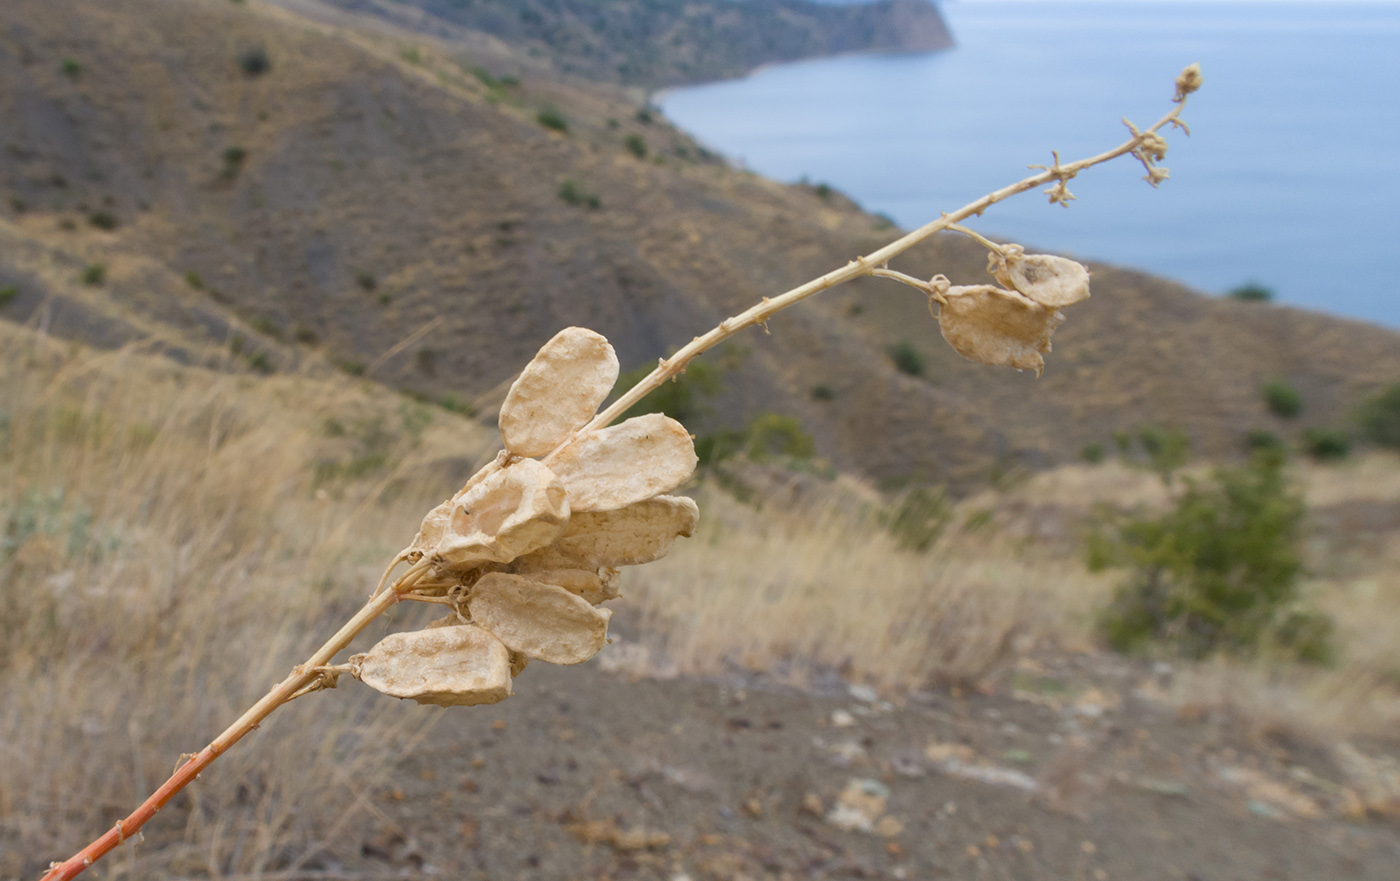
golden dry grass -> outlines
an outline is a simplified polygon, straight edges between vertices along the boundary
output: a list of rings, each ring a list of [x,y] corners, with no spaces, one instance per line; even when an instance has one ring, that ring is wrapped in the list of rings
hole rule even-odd
[[[478,430],[440,411],[415,441],[398,426],[382,447],[383,463],[355,482],[342,477],[363,453],[361,432],[406,418],[396,395],[363,391],[345,383],[219,375],[128,352],[90,353],[0,325],[0,417],[0,768],[0,877],[30,876],[108,827],[168,776],[180,753],[196,751],[301,659],[368,594],[386,560],[411,537],[422,511],[442,494],[440,473],[417,467],[445,454],[471,451]],[[384,743],[402,750],[432,716],[354,687],[294,705],[218,764],[192,793],[179,797],[149,829],[141,872],[215,875],[311,864],[367,806],[364,795],[385,770]],[[110,878],[124,873],[130,857],[103,862]],[[345,426],[346,437],[327,438],[327,418]]]

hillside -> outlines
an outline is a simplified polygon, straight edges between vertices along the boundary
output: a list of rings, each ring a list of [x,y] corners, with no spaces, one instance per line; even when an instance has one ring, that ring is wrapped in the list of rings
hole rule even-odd
[[[243,367],[262,372],[346,370],[430,397],[490,400],[543,340],[568,323],[594,327],[614,341],[626,368],[651,361],[727,316],[886,242],[895,232],[835,193],[773,183],[733,169],[611,89],[526,72],[519,83],[476,70],[481,60],[460,48],[383,26],[367,31],[299,18],[272,6],[195,0],[10,0],[0,34],[0,288],[15,288],[0,317],[107,347],[141,339],[187,362],[211,342],[224,343]],[[820,456],[878,480],[944,482],[966,490],[1008,470],[1073,461],[1083,446],[1148,425],[1181,426],[1206,455],[1234,453],[1252,427],[1288,433],[1345,419],[1358,395],[1400,377],[1400,336],[1385,330],[1285,308],[1215,300],[1130,270],[1096,265],[1093,300],[1072,310],[1042,379],[964,362],[943,343],[922,299],[891,283],[867,279],[779,317],[765,335],[740,337],[725,360],[734,364],[701,432],[769,410],[797,416],[814,436]],[[960,283],[985,279],[980,247],[952,237],[920,249],[897,268],[924,277],[941,271]],[[1296,427],[1268,414],[1258,387],[1279,376],[1302,391],[1306,405]],[[924,357],[923,378],[899,373],[884,353],[904,340]],[[1028,158],[1053,145],[1027,142]]]
[[[953,40],[937,9],[925,0],[889,0],[852,6],[827,6],[801,0],[771,0],[762,3],[721,0],[629,0],[603,4],[587,0],[437,0],[329,0],[344,10],[375,15],[432,36],[462,39],[465,31],[491,35],[518,49],[529,58],[545,60],[556,72],[581,75],[590,79],[651,88],[738,76],[762,64],[859,51],[928,51],[950,47]]]

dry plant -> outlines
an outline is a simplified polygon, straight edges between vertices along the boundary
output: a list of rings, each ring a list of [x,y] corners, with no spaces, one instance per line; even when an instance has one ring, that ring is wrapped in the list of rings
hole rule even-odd
[[[1064,319],[1060,309],[1089,297],[1089,272],[1075,261],[991,242],[959,224],[1006,198],[1048,184],[1049,201],[1063,205],[1074,198],[1067,183],[1089,167],[1129,154],[1141,162],[1153,187],[1166,178],[1164,128],[1185,126],[1178,114],[1202,80],[1196,64],[1177,77],[1173,109],[1146,130],[1131,125],[1127,141],[1099,155],[1040,168],[1040,172],[980,198],[865,256],[724,321],[674,354],[601,413],[596,412],[618,377],[617,359],[606,339],[591,331],[567,327],[546,344],[509,389],[499,420],[504,449],[457,493],[429,512],[412,544],[397,553],[371,597],[335,634],[202,750],[188,757],[137,809],[68,860],[53,864],[44,879],[71,879],[132,836],[206,768],[280,707],[297,698],[333,686],[347,673],[385,694],[443,706],[494,703],[510,696],[512,680],[532,658],[561,665],[584,662],[604,646],[610,612],[598,605],[614,597],[618,567],[657,560],[696,526],[697,507],[690,499],[665,495],[688,479],[697,461],[690,436],[680,424],[658,413],[610,423],[663,383],[679,375],[693,358],[748,327],[763,325],[779,311],[830,288],[863,276],[891,278],[924,292],[946,340],[964,357],[982,363],[1040,372],[1054,331]],[[887,267],[890,260],[944,229],[969,235],[987,247],[993,284],[953,285],[946,277],[918,280]],[[393,634],[339,666],[331,662],[373,621],[407,600],[440,605],[447,616],[421,630]],[[390,574],[404,561],[409,568],[390,583]]]

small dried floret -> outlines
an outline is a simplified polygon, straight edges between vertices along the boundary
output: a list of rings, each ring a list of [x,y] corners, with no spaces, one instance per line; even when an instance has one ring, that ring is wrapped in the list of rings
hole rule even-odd
[[[591,432],[575,440],[550,459],[550,466],[566,487],[571,511],[576,512],[613,510],[667,492],[675,488],[693,473],[697,460],[691,436],[680,423],[663,415],[654,413],[632,418],[618,425]]]
[[[490,704],[503,700],[511,694],[511,666],[509,650],[493,634],[480,627],[459,624],[446,626],[433,626],[417,632],[391,634],[365,654],[352,658],[359,679],[384,694],[425,704],[442,706]]]
[[[564,486],[554,473],[538,461],[525,459],[499,470],[429,513],[423,522],[412,548],[440,559],[454,569],[467,569],[485,562],[507,562],[551,543],[562,534],[569,519],[570,510]]]
[[[561,587],[510,574],[491,573],[482,577],[475,587],[467,606],[473,621],[489,630],[509,648],[533,658],[555,664],[576,664],[588,660],[607,643],[606,631],[611,612],[606,609],[599,609]]]
[[[611,389],[619,374],[619,363],[613,348],[603,336],[586,328],[570,327],[561,331],[542,347],[513,384],[500,411],[499,425],[506,450],[514,456],[529,457],[546,455],[567,440],[570,435],[588,422]]]
[[[1043,306],[1054,309],[1081,302],[1090,296],[1089,284],[1090,276],[1087,268],[1075,261],[1063,257],[1041,254],[1026,255],[1018,245],[1003,246],[1000,253],[990,252],[988,270],[1003,286],[1015,290]]]
[[[1193,63],[1184,69],[1175,81],[1176,90],[1175,101],[1180,102],[1188,95],[1198,90],[1202,84],[1203,78],[1199,63]]]
[[[1039,377],[1044,365],[1043,355],[1051,350],[1050,336],[1063,320],[1061,312],[1043,306],[1018,293],[989,285],[948,288],[939,312],[940,329],[946,340],[964,357],[980,363],[1035,371]]]

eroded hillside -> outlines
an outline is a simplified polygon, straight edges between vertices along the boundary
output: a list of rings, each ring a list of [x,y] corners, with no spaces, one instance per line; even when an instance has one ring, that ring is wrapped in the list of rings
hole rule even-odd
[[[0,30],[0,287],[15,289],[0,316],[103,345],[150,339],[186,360],[210,341],[229,343],[242,363],[258,371],[341,368],[433,396],[490,397],[559,326],[585,324],[613,339],[626,367],[646,363],[757,300],[820,274],[887,241],[894,232],[838,195],[818,188],[780,185],[731,168],[612,89],[527,75],[519,82],[485,70],[459,47],[388,29],[362,31],[304,19],[270,6],[189,0],[10,0]],[[1144,425],[1179,426],[1209,455],[1236,451],[1248,429],[1298,430],[1270,415],[1258,391],[1262,381],[1283,376],[1305,395],[1301,426],[1342,421],[1358,394],[1400,377],[1400,339],[1393,332],[1289,309],[1214,300],[1132,271],[1095,266],[1094,299],[1072,310],[1042,379],[965,363],[940,340],[922,298],[892,283],[867,279],[778,317],[769,331],[740,338],[708,425],[741,424],[760,410],[795,415],[815,437],[820,456],[873,477],[973,485],[1010,468],[1074,460],[1083,446]],[[897,267],[922,278],[941,271],[958,283],[984,280],[982,250],[964,239],[944,239],[920,249]],[[886,350],[906,340],[925,362],[922,377],[897,371]],[[1028,158],[1055,145],[1027,142]]]

